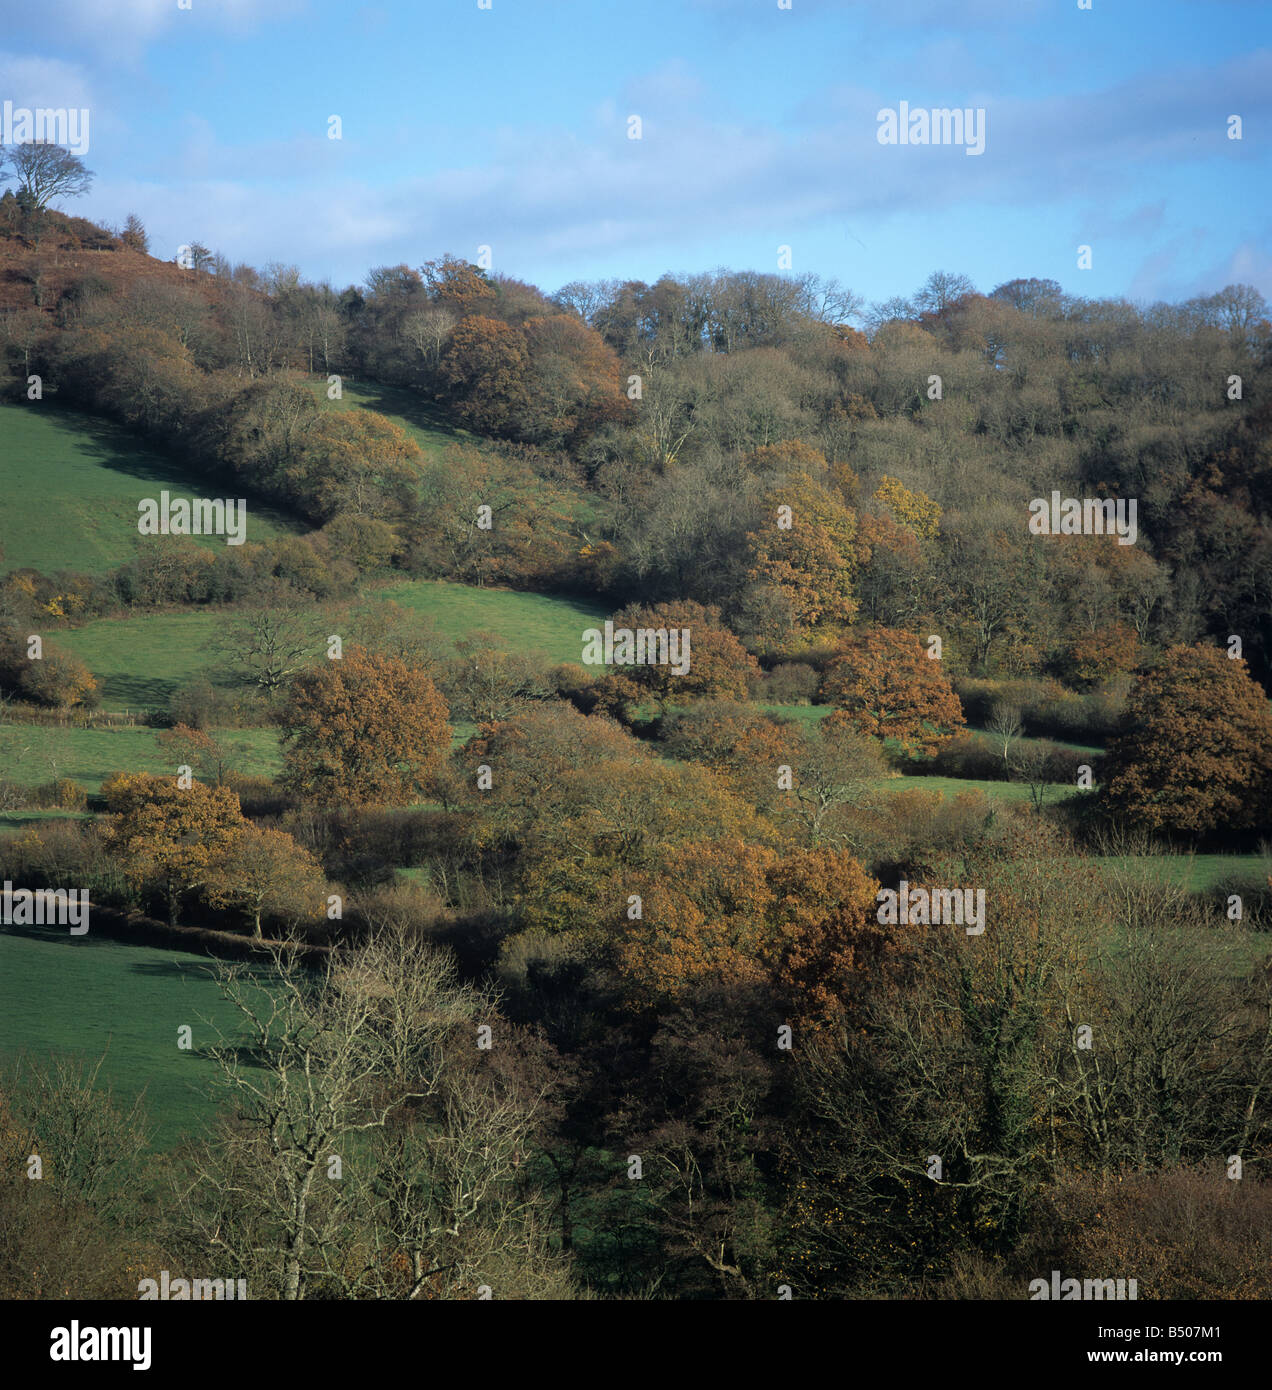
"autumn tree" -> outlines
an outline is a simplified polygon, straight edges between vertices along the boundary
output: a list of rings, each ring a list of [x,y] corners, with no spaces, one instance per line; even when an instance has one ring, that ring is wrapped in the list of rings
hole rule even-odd
[[[753,624],[769,646],[809,642],[826,635],[836,635],[855,617],[857,606],[853,585],[858,563],[856,515],[832,492],[805,474],[796,472],[765,493],[763,500],[764,526],[748,536],[751,564],[748,579],[762,591],[774,592],[780,603],[771,610],[771,621]]]
[[[692,843],[659,860],[653,872],[630,872],[623,890],[640,898],[640,917],[634,921],[617,910],[612,915],[617,924],[614,957],[630,997],[644,1005],[663,1006],[707,981],[736,985],[755,984],[766,977],[761,958],[765,945],[766,919],[774,898],[766,874],[776,861],[774,851],[733,838]]]
[[[847,1013],[859,1008],[871,973],[889,943],[889,929],[878,924],[878,883],[843,849],[820,847],[788,853],[771,869],[767,878],[774,902],[769,912],[764,958],[772,972],[775,988],[790,1010],[789,1022],[815,1029],[840,1022]]]
[[[1134,630],[1120,623],[1114,623],[1077,637],[1070,643],[1065,654],[1067,670],[1072,679],[1081,686],[1089,687],[1117,675],[1122,675],[1134,670],[1139,660],[1139,642]]]
[[[822,451],[800,439],[791,439],[768,445],[763,445],[744,456],[740,465],[748,471],[771,477],[802,474],[818,482],[826,477],[828,468],[827,459]]]
[[[522,331],[495,319],[474,315],[463,320],[452,332],[441,355],[438,373],[449,403],[461,421],[477,431],[490,434],[515,434],[521,412],[530,407],[525,388],[530,362],[525,336]]]
[[[577,769],[562,789],[568,809],[560,819],[544,825],[519,856],[517,877],[524,919],[530,925],[553,931],[582,931],[592,940],[610,918],[608,909],[626,908],[636,874],[649,874],[657,882],[685,847],[699,840],[759,839],[763,833],[755,814],[720,777],[699,766],[644,759],[605,767],[601,774],[588,765]]]
[[[907,487],[898,480],[884,474],[874,496],[875,500],[886,507],[896,522],[910,531],[921,541],[934,540],[938,534],[941,511],[939,505],[921,491]]]
[[[203,893],[213,906],[234,908],[244,913],[257,939],[261,937],[262,916],[282,919],[290,926],[321,916],[325,878],[317,860],[288,833],[249,825],[245,828],[212,867]]]
[[[1245,661],[1204,645],[1169,647],[1158,664],[1141,676],[1128,699],[1124,731],[1109,747],[1104,800],[1114,813],[1153,831],[1196,836],[1216,831],[1264,828],[1272,817],[1272,718],[1265,693],[1249,675]]]
[[[164,730],[156,735],[156,743],[170,757],[174,767],[188,766],[214,785],[225,784],[230,770],[231,752],[222,742],[204,730],[179,722],[170,729]]]
[[[848,722],[832,722],[833,716],[826,719],[817,737],[794,730],[784,750],[784,763],[790,770],[788,787],[781,788],[774,814],[791,827],[795,837],[808,847],[852,845],[860,833],[859,819],[878,807],[882,795],[877,786],[887,771],[879,742],[854,730]],[[771,776],[774,770],[771,766],[764,770]]]
[[[395,422],[371,410],[346,411],[322,413],[306,434],[301,455],[289,473],[295,497],[312,514],[326,521],[342,511],[380,519],[399,516],[406,508],[423,463],[423,455],[415,441]]]
[[[636,888],[626,886],[637,873],[649,872],[694,839],[754,839],[761,833],[755,814],[722,780],[703,767],[654,759],[648,747],[611,719],[598,715],[585,716],[569,705],[548,703],[523,707],[509,720],[483,726],[463,750],[461,764],[470,790],[482,776],[487,789],[470,791],[464,805],[474,812],[469,831],[474,843],[515,857],[514,874],[521,916],[527,926],[555,933],[578,930],[594,935]]]
[[[759,665],[721,620],[719,609],[688,600],[648,606],[632,605],[613,615],[614,628],[651,629],[656,632],[680,629],[688,632],[688,670],[680,674],[668,663],[615,666],[612,671],[634,686],[640,696],[664,705],[697,697],[745,698],[750,682],[759,676]]]
[[[837,708],[825,721],[828,731],[844,726],[883,740],[893,739],[909,756],[931,756],[965,724],[961,705],[938,661],[931,658],[916,636],[893,629],[877,627],[852,640],[826,670],[822,697]]]
[[[628,409],[626,398],[619,386],[619,360],[597,332],[566,313],[528,319],[523,327],[530,366],[525,413],[517,428],[518,437],[551,447],[574,447],[606,421],[619,419]]]
[[[487,309],[492,305],[496,297],[495,287],[480,267],[449,255],[427,262],[419,269],[433,302],[451,312],[457,320]]]
[[[877,885],[847,851],[831,849],[797,850],[783,857],[769,848],[730,837],[686,845],[660,863],[656,872],[631,874],[629,881],[641,901],[641,918],[620,921],[614,945],[615,961],[634,1002],[664,1007],[709,983],[728,989],[762,986],[772,989],[787,1022],[815,1027],[840,1019],[860,990],[860,983],[886,944],[887,934],[877,921]]]
[[[183,788],[176,778],[117,773],[104,784],[102,792],[111,816],[105,831],[105,844],[121,859],[126,873],[139,882],[154,878],[163,885],[170,923],[175,925],[183,895],[206,885],[223,855],[230,850],[247,825],[236,794],[225,787],[209,787],[197,781]]]
[[[446,704],[429,676],[397,659],[353,647],[340,658],[294,677],[281,718],[284,747],[283,786],[305,800],[353,804],[406,804],[420,796],[448,752],[450,733]]]
[[[762,808],[770,806],[779,796],[780,768],[790,762],[791,732],[753,704],[723,699],[702,699],[665,717],[659,733],[664,748],[669,756],[698,762],[725,778],[743,797]]]
[[[19,662],[16,683],[17,691],[22,697],[40,705],[64,709],[95,707],[101,700],[97,681],[83,661],[70,653],[46,643],[42,658]]]

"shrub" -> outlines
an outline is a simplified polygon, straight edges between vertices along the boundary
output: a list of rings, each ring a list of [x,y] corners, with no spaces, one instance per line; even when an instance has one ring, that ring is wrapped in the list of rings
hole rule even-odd
[[[69,778],[61,778],[49,783],[42,784],[32,789],[30,804],[42,808],[75,811],[84,811],[87,806],[87,793],[79,783]]]
[[[819,673],[811,666],[802,662],[786,662],[778,665],[769,672],[761,687],[759,698],[770,703],[783,704],[810,704],[814,699],[820,685]]]

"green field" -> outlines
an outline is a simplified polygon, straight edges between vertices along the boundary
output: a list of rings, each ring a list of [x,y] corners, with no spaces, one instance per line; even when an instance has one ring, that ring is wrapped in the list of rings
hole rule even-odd
[[[67,777],[96,792],[107,777],[118,771],[176,775],[172,757],[159,746],[153,728],[89,729],[24,725],[0,725],[0,778],[26,785],[35,785]],[[273,728],[216,731],[216,738],[234,754],[230,764],[236,771],[274,777],[281,768],[277,732]]]
[[[103,705],[109,709],[134,710],[165,707],[173,691],[219,661],[214,642],[231,614],[215,610],[201,609],[181,612],[143,613],[124,618],[105,618],[57,635],[57,642],[81,658],[100,681]]]
[[[1255,854],[1232,855],[1214,854],[1164,854],[1160,855],[1094,857],[1090,861],[1111,874],[1131,869],[1162,881],[1177,884],[1194,893],[1209,892],[1222,885],[1234,884],[1250,888],[1266,888],[1272,865],[1266,856]]]
[[[823,719],[833,712],[833,705],[793,704],[770,704],[759,704],[758,708],[780,719],[794,723],[809,731],[817,728]]]
[[[431,454],[451,443],[464,442],[481,443],[480,437],[449,424],[442,413],[423,399],[420,395],[405,388],[372,382],[352,382],[347,378],[342,381],[342,397],[334,401],[327,399],[327,382],[325,377],[315,377],[309,381],[322,408],[334,411],[368,409],[385,416],[409,434],[426,454]]]
[[[225,496],[225,487],[196,480],[181,463],[147,448],[132,435],[103,419],[62,410],[47,401],[22,405],[0,404],[0,544],[0,571],[30,567],[46,573],[64,569],[99,574],[129,560],[143,538],[137,533],[138,502],[167,490],[176,497]],[[295,533],[304,528],[280,511],[249,498],[246,539],[259,542],[282,533]],[[222,537],[192,537],[209,547],[225,545]]]
[[[53,821],[68,820],[94,820],[94,814],[90,812],[73,812],[61,810],[40,810],[0,811],[0,836],[8,834],[19,834],[29,828],[41,826]]]
[[[599,604],[547,595],[470,586],[444,581],[408,581],[378,591],[378,596],[388,598],[404,608],[426,614],[442,637],[452,642],[478,631],[492,632],[512,644],[519,651],[552,664],[581,662],[583,629],[602,623],[611,611]]]
[[[102,682],[103,705],[114,710],[164,707],[177,687],[215,666],[220,659],[215,645],[221,631],[235,616],[232,611],[203,609],[94,620],[77,629],[58,633],[56,641],[81,658]],[[604,608],[552,596],[483,588],[439,581],[403,581],[368,596],[386,598],[429,617],[443,638],[452,641],[479,630],[491,631],[548,663],[579,662],[582,651],[582,630],[608,616]]]
[[[952,798],[965,791],[979,791],[989,799],[1012,802],[1028,802],[1030,798],[1030,787],[1022,783],[970,779],[938,776],[904,776],[881,779],[875,784],[884,790],[894,792],[916,789],[939,792],[946,798]],[[1049,784],[1045,804],[1049,805],[1074,789],[1066,784]]]
[[[37,1060],[53,1051],[82,1053],[93,1061],[106,1053],[100,1076],[121,1100],[143,1092],[157,1147],[169,1147],[211,1115],[216,1104],[212,1083],[218,1071],[204,1050],[217,1040],[216,1029],[232,1034],[240,1015],[219,995],[204,958],[93,937],[91,929],[83,938],[31,928],[0,928],[0,1051],[8,1057],[24,1051]],[[179,1050],[177,1029],[183,1024],[192,1027],[192,1051]]]
[[[58,641],[81,658],[101,681],[106,708],[132,710],[165,707],[174,690],[204,671],[215,670],[217,636],[233,615],[227,610],[197,610],[101,619],[58,635]],[[429,581],[405,581],[379,592],[379,596],[427,616],[448,642],[478,631],[490,631],[548,664],[580,661],[582,629],[603,620],[605,609],[555,597]],[[94,791],[111,772],[123,769],[163,773],[171,770],[150,728],[92,729],[0,724],[0,777],[32,785],[68,776]],[[226,732],[225,738],[246,748],[239,770],[273,776],[279,769],[276,733],[268,728]]]

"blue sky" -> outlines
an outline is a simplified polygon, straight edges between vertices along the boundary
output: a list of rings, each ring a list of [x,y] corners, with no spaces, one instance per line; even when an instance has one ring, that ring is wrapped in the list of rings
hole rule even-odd
[[[1078,295],[1179,299],[1244,280],[1272,299],[1272,5],[1265,0],[1092,0],[1088,11],[1069,0],[790,0],[607,0],[430,0],[189,0],[0,0],[0,97],[19,105],[88,107],[95,187],[78,211],[115,224],[135,210],[149,229],[152,253],[171,259],[180,243],[199,240],[236,261],[296,263],[307,277],[360,283],[371,266],[491,249],[493,268],[553,290],[568,280],[733,267],[778,270],[778,246],[790,246],[792,269],[835,276],[871,301],[911,292],[936,268],[964,272],[984,291],[1013,276],[1050,276]],[[986,152],[878,144],[876,112],[904,100],[914,107],[985,108]],[[1092,269],[1077,270],[1078,245],[1092,246]],[[1243,117],[1243,140],[1226,138],[1231,114]],[[628,116],[641,116],[643,139],[627,139]],[[329,116],[341,117],[343,139],[327,139]]]

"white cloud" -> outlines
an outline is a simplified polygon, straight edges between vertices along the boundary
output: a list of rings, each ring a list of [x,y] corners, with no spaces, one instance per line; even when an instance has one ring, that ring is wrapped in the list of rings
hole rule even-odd
[[[26,56],[0,51],[0,100],[12,100],[16,106],[37,107],[92,107],[91,86],[88,76],[79,65],[56,59]]]
[[[189,9],[178,9],[177,0],[0,0],[0,25],[6,33],[19,33],[27,44],[91,49],[96,57],[135,63],[147,45],[185,25],[197,33],[209,26],[241,32],[249,30],[266,21],[293,17],[304,9],[305,0],[194,0]]]

